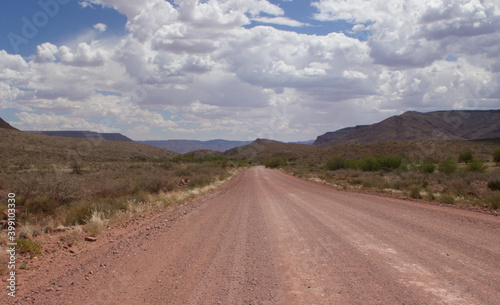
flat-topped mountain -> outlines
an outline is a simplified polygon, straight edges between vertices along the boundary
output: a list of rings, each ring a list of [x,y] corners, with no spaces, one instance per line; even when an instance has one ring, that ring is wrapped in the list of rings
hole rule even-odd
[[[314,145],[330,145],[350,143],[368,143],[397,140],[470,140],[492,138],[496,138],[500,137],[500,110],[473,111],[465,110],[461,111],[439,111],[424,113],[412,111],[406,112],[401,115],[391,117],[378,123],[366,126],[359,126],[349,129],[344,129],[331,133],[327,133],[319,137]]]
[[[29,133],[45,135],[50,136],[54,136],[74,138],[79,138],[99,140],[118,141],[123,141],[132,142],[133,140],[119,133],[100,133],[92,131],[28,131]]]
[[[215,140],[204,141],[192,140],[167,140],[145,141],[136,141],[136,142],[153,146],[165,149],[179,153],[183,154],[194,151],[203,150],[209,150],[213,151],[222,152],[233,148],[251,143],[251,141],[234,141],[217,139]]]

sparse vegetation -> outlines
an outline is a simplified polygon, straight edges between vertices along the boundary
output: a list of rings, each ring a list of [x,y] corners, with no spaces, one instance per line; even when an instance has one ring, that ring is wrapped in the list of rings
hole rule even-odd
[[[458,166],[456,162],[453,158],[449,157],[440,161],[438,165],[438,169],[439,171],[448,175],[449,175],[456,172],[458,170]]]
[[[456,160],[460,158],[445,155],[441,158],[426,156],[422,162],[421,156],[401,154],[397,156],[393,154],[383,154],[363,156],[361,160],[344,158],[342,155],[336,154],[325,162],[323,166],[311,163],[298,162],[287,167],[288,171],[299,177],[323,182],[341,189],[362,189],[399,196],[438,202],[448,204],[465,205],[496,208],[495,196],[489,196],[500,189],[500,181],[491,178],[498,177],[498,169],[487,166],[488,164],[474,157],[466,158],[468,163],[464,165],[459,165]],[[464,153],[457,150],[457,156]],[[479,151],[486,151],[482,147]]]
[[[494,194],[490,194],[486,199],[486,202],[489,208],[489,209],[494,210],[500,209],[500,193],[492,193]]]
[[[147,209],[160,209],[179,200],[159,201],[154,198],[165,197],[169,193],[189,193],[190,199],[197,194],[200,188],[206,189],[210,186],[226,179],[234,167],[249,166],[246,160],[234,160],[218,155],[205,156],[192,154],[180,155],[157,148],[131,143],[86,140],[40,136],[14,131],[0,130],[2,141],[0,145],[0,195],[5,197],[8,192],[16,193],[16,206],[22,209],[17,218],[19,224],[22,250],[31,255],[38,255],[37,237],[47,232],[51,232],[59,225],[71,226],[80,225],[92,236],[98,235],[112,218]],[[92,149],[79,155],[76,149],[83,142]],[[6,205],[0,202],[0,211],[6,209]],[[0,244],[6,243],[0,239]]]
[[[279,168],[285,166],[287,162],[286,161],[283,157],[271,157],[267,159],[264,162],[265,167],[270,168]]]
[[[469,162],[467,165],[467,170],[471,172],[477,172],[484,173],[486,170],[486,166],[484,162],[479,160],[474,159],[470,161]]]
[[[368,157],[364,157],[360,162],[360,167],[362,171],[377,171],[382,169],[382,167],[377,159],[373,156],[366,156]]]
[[[422,165],[420,167],[420,171],[423,173],[431,174],[432,173],[436,170],[436,166],[434,160],[431,158],[427,157],[424,161]]]
[[[493,151],[493,161],[497,163],[498,164],[500,164],[500,148],[498,148]]]
[[[106,219],[105,218],[104,213],[96,210],[92,211],[92,212],[91,216],[86,225],[85,228],[89,235],[94,237],[98,235],[103,229],[104,228]]]
[[[38,255],[41,255],[41,251],[42,247],[41,246],[38,242],[28,239],[20,239],[16,242],[19,248],[19,252],[22,253],[29,253],[30,257],[31,258],[32,258]]]
[[[487,185],[489,189],[494,190],[492,191],[499,190],[500,190],[500,180],[495,180],[493,181],[489,181]]]
[[[462,163],[466,163],[467,164],[474,160],[474,155],[472,151],[473,150],[468,149],[460,152],[458,158],[458,162]]]

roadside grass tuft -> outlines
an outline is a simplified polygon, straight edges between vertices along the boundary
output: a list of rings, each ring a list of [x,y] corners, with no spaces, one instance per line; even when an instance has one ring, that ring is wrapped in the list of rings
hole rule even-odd
[[[17,241],[17,245],[19,248],[19,252],[22,253],[28,253],[30,254],[30,258],[32,258],[38,255],[41,255],[42,251],[41,252],[42,247],[39,243],[33,240],[27,239],[20,239]]]

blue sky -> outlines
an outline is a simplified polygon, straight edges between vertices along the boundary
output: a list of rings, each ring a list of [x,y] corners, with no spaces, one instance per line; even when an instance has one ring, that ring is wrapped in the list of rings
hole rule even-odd
[[[9,0],[7,1],[2,1],[0,25],[0,36],[7,39],[0,39],[0,49],[3,49],[10,53],[19,54],[25,57],[35,54],[37,46],[48,41],[54,44],[61,44],[71,40],[75,37],[93,29],[94,25],[100,23],[105,23],[107,26],[107,35],[122,35],[126,33],[125,24],[127,20],[125,16],[110,8],[97,7],[91,8],[84,8],[76,1],[70,1],[66,4],[59,4],[59,2],[44,1],[42,2],[50,5],[39,6],[38,1],[26,0],[15,1]],[[23,27],[27,24],[32,24],[39,32],[32,38],[27,39],[26,43],[20,43],[16,51],[8,36],[10,32],[24,38],[23,31]],[[57,12],[53,17],[48,15],[43,7],[48,7],[51,12]],[[44,21],[43,17],[37,17],[42,13],[49,17]],[[40,18],[39,21],[33,21],[36,17]],[[41,27],[35,25],[40,24],[47,24]],[[23,16],[28,21],[28,23],[23,20]],[[56,7],[51,3],[57,3]]]
[[[408,110],[427,111],[446,109],[498,109],[500,93],[500,4],[493,0],[478,1],[466,0],[436,1],[431,5],[415,0],[408,0],[404,6],[397,0],[348,1],[340,0],[295,1],[267,0],[213,0],[209,1],[181,0],[177,1],[147,0],[134,2],[122,0],[38,0],[0,1],[0,117],[23,130],[87,129],[106,132],[120,132],[135,139],[167,139],[182,138],[206,140],[216,138],[247,140],[263,137],[286,141],[307,140],[325,132],[353,125],[372,123]]]

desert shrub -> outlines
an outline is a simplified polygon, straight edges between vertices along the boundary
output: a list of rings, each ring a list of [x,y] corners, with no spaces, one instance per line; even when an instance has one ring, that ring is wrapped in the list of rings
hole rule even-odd
[[[325,166],[327,170],[337,170],[346,168],[346,160],[343,158],[339,156],[333,156],[326,164]]]
[[[91,217],[94,207],[92,203],[88,202],[78,202],[71,205],[66,214],[65,221],[65,225],[74,225],[83,224],[87,222],[87,220]]]
[[[474,172],[478,172],[482,173],[486,171],[487,168],[484,162],[479,160],[471,160],[467,165],[467,171]]]
[[[27,239],[20,239],[16,242],[19,248],[19,252],[22,253],[28,253],[30,254],[30,258],[32,258],[37,255],[41,255],[41,246],[38,242]]]
[[[41,174],[33,174],[29,173],[25,175],[20,175],[14,178],[15,192],[20,199],[19,202],[21,202],[35,211],[40,211],[50,213],[54,212],[56,208],[63,204],[68,203],[81,197],[80,185],[79,181],[75,176],[59,174],[54,177],[48,177]]]
[[[474,160],[474,156],[473,152],[469,149],[462,151],[459,154],[458,158],[458,162],[462,163],[466,163],[467,164],[472,161]]]
[[[376,171],[381,170],[381,166],[379,162],[375,157],[371,156],[367,156],[361,160],[359,164],[362,171]]]
[[[364,179],[361,183],[364,187],[373,188],[381,190],[388,187],[387,183],[383,180],[378,177],[371,176],[373,177],[369,177],[366,179]]]
[[[497,163],[498,164],[500,164],[500,148],[498,148],[493,151],[493,161]]]
[[[423,163],[420,167],[420,172],[425,173],[432,173],[436,170],[436,166],[433,159],[429,158],[426,158]]]
[[[448,194],[444,194],[440,196],[439,200],[441,203],[448,204],[453,204],[455,203],[455,199],[452,195]]]
[[[377,160],[380,164],[381,168],[385,170],[393,170],[398,169],[402,162],[402,160],[400,157],[392,155],[379,155],[378,157],[377,155]]]
[[[187,186],[191,188],[202,187],[211,183],[212,181],[212,179],[208,176],[198,176],[193,178],[188,182]]]
[[[500,180],[496,180],[494,181],[489,181],[487,185],[488,187],[489,188],[494,191],[495,190],[500,190]]]
[[[458,169],[458,167],[456,161],[452,158],[448,158],[441,160],[438,165],[438,170],[443,173],[447,174],[451,174],[457,171]]]
[[[108,177],[109,178],[104,178],[97,180],[93,187],[93,195],[97,198],[115,198],[123,196],[129,192],[129,188],[128,181],[123,180],[119,181]]]
[[[486,203],[487,203],[489,208],[493,210],[496,210],[500,208],[500,193],[496,193],[492,194],[486,198]]]
[[[409,194],[411,198],[418,199],[422,199],[421,193],[421,189],[420,186],[414,186],[410,189],[410,193]]]
[[[80,163],[76,162],[74,162],[71,166],[72,172],[73,174],[82,175],[83,173],[82,165]]]
[[[348,159],[350,160],[346,160],[345,164],[345,168],[348,169],[359,170],[360,168],[359,161],[355,159]]]
[[[282,167],[286,165],[286,161],[284,158],[280,157],[268,157],[264,162],[265,167],[270,168],[278,168]]]
[[[465,196],[469,193],[474,191],[474,187],[467,183],[464,178],[461,178],[457,177],[446,182],[448,191],[449,191],[457,195]]]

